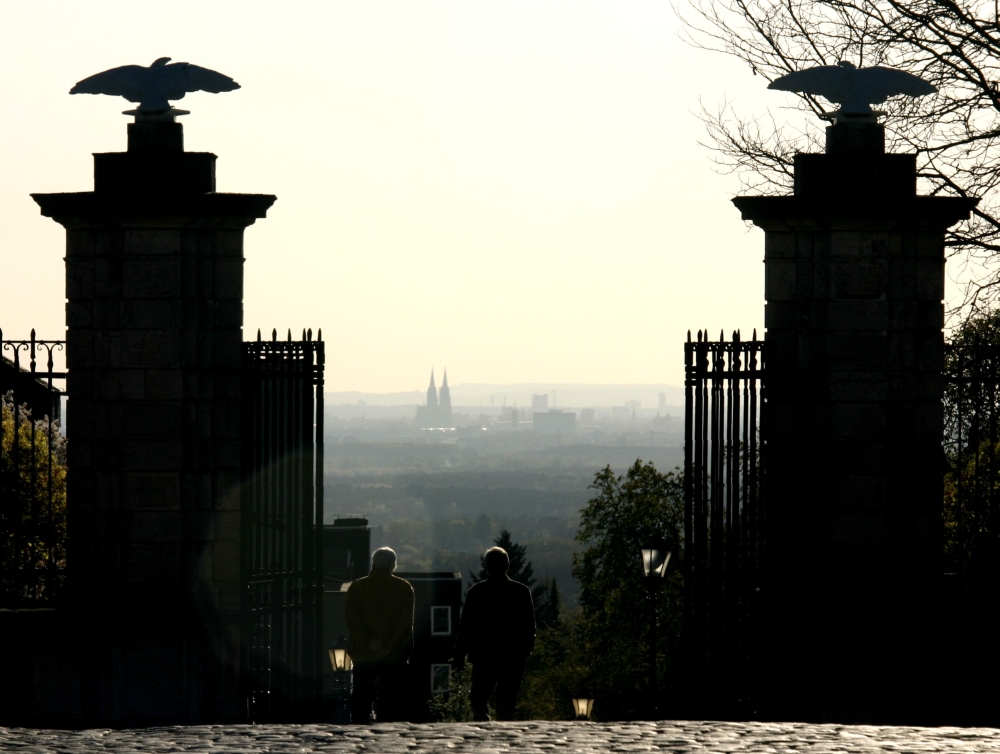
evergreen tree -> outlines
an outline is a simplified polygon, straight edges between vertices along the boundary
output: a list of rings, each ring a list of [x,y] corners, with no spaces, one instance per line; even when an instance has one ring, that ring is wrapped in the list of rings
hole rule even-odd
[[[559,612],[558,603],[558,589],[553,585],[554,592],[552,592],[547,581],[537,585],[537,580],[534,576],[532,563],[527,558],[525,546],[516,543],[512,540],[510,530],[503,529],[494,541],[495,545],[502,548],[507,552],[510,562],[507,576],[512,580],[523,584],[531,590],[536,617],[536,624],[540,625],[539,614],[543,615],[548,622],[552,608],[550,603],[555,605],[555,614],[557,622]],[[478,575],[470,573],[469,587],[484,580],[488,577],[483,555],[481,558],[481,567]],[[555,602],[551,602],[554,594]],[[546,625],[553,623],[549,621]]]
[[[510,562],[508,573],[509,578],[525,585],[535,593],[533,588],[537,581],[534,577],[532,564],[526,557],[526,547],[512,541],[511,534],[507,529],[502,529],[498,537],[494,539],[494,544],[507,552]],[[470,574],[470,586],[486,579],[488,575],[485,565],[484,556],[481,556],[481,568],[478,575]]]
[[[545,580],[533,593],[536,625],[539,629],[557,626],[560,622],[561,602],[556,579]]]

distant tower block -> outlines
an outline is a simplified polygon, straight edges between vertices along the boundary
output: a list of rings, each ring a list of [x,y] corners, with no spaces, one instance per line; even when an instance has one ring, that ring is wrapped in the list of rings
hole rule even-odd
[[[925,719],[934,681],[927,679],[928,647],[936,642],[932,594],[941,569],[944,232],[974,209],[975,199],[916,196],[915,154],[884,154],[884,130],[872,114],[854,122],[842,115],[827,130],[827,153],[795,156],[794,196],[735,198],[744,218],[764,229],[767,406],[765,575],[759,591],[763,654],[757,661],[762,718],[856,722]]]
[[[42,212],[66,228],[66,289],[69,437],[69,593],[80,616],[66,627],[86,649],[82,705],[88,724],[239,720],[240,574],[240,386],[244,229],[265,215],[275,196],[215,193],[215,154],[184,152],[182,127],[171,113],[147,115],[128,125],[128,151],[94,155],[94,191],[33,195]]]
[[[548,409],[548,394],[533,394],[531,408],[533,413],[537,413],[546,412]]]
[[[667,410],[666,395],[663,391],[658,394],[658,412],[664,412]]]

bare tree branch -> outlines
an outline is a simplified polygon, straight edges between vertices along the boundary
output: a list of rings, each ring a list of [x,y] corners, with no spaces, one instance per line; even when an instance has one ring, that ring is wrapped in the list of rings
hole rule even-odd
[[[887,150],[917,153],[919,190],[930,195],[976,196],[982,200],[972,217],[949,231],[945,241],[965,281],[964,297],[952,314],[966,314],[976,307],[1000,305],[1000,33],[992,0],[677,0],[676,10],[683,23],[683,38],[695,47],[721,52],[743,62],[768,82],[793,71],[846,59],[863,66],[886,65],[914,73],[938,86],[938,94],[917,99],[893,98],[885,106]],[[737,115],[728,101],[712,111],[702,103],[698,116],[706,126],[707,145],[720,172],[737,174],[744,191],[763,194],[787,194],[792,184],[792,161],[796,152],[821,151],[821,129],[815,118],[833,109],[829,103],[811,95],[795,95],[784,117]]]

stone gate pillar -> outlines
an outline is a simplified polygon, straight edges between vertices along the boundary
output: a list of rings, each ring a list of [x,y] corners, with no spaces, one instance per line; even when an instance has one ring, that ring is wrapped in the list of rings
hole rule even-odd
[[[215,193],[215,154],[184,152],[182,128],[170,115],[141,115],[128,128],[128,151],[94,155],[94,191],[33,195],[43,214],[66,227],[66,297],[69,437],[68,524],[71,616],[66,639],[78,643],[83,671],[81,694],[87,721],[125,722],[231,720],[239,717],[240,497],[240,375],[243,280],[243,232],[274,203],[274,196]]]
[[[941,561],[943,308],[946,228],[969,216],[976,199],[917,196],[915,154],[884,154],[884,127],[873,123],[838,123],[827,128],[826,154],[797,154],[793,196],[735,198],[743,217],[765,230],[767,408],[765,578],[762,584],[758,692],[760,713],[767,718],[872,722],[924,719],[934,698],[935,650],[932,629]]]

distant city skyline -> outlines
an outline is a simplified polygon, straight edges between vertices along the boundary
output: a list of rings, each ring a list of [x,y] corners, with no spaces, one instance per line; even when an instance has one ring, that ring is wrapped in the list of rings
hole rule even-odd
[[[449,402],[451,407],[489,407],[516,406],[531,411],[533,395],[543,394],[549,397],[547,408],[581,408],[623,406],[630,401],[639,401],[644,409],[656,409],[682,406],[684,401],[683,387],[661,383],[643,384],[602,384],[529,382],[512,384],[492,383],[454,383],[449,386]],[[361,401],[369,405],[394,406],[427,406],[429,388],[406,391],[380,392],[348,391],[325,391],[325,399],[328,405],[352,405]]]

